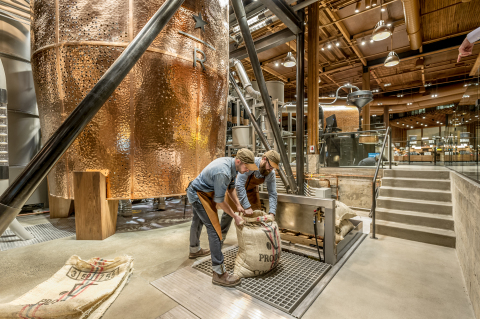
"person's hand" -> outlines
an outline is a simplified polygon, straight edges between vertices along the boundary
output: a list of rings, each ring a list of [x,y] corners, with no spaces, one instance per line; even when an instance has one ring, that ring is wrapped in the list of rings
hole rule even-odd
[[[236,225],[239,226],[243,225],[244,221],[242,217],[239,215],[235,214],[235,217],[234,217]]]
[[[272,217],[273,221],[275,221],[275,214],[271,213],[268,214]]]
[[[458,50],[459,50],[459,54],[458,56],[457,63],[460,62],[461,58],[464,57],[471,55],[473,50],[473,44],[469,42],[467,38],[465,38]]]
[[[237,205],[237,212],[240,213],[244,213],[245,212],[244,208],[240,205]]]
[[[252,215],[253,213],[253,212],[252,208],[247,208],[249,209],[244,210],[244,214],[247,215]]]

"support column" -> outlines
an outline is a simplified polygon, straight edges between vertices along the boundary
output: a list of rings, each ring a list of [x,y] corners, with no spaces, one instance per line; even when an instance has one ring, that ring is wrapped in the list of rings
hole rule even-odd
[[[385,129],[389,127],[389,106],[384,106],[384,117]]]
[[[102,240],[116,233],[116,228],[118,204],[118,200],[106,200],[107,188],[106,176],[101,171],[93,171],[89,172],[73,172],[74,182],[75,210],[76,240]]]
[[[370,104],[372,103],[368,103],[368,104],[364,106],[362,111],[363,125],[363,130],[370,130]],[[369,68],[364,66],[363,68],[362,81],[362,90],[370,90],[370,75]]]
[[[304,86],[305,70],[304,64],[305,50],[305,38],[304,29],[296,37],[297,52],[296,85],[296,158],[296,172],[298,192],[299,196],[304,194],[304,151],[304,108],[305,90]],[[297,12],[301,22],[303,23],[305,19],[305,13],[303,9]]]
[[[319,169],[319,152],[318,148],[319,140],[319,61],[319,16],[320,10],[318,2],[308,6],[308,57],[307,68],[308,76],[307,89],[308,105],[307,128],[307,144],[308,148],[307,153],[308,162],[307,173],[318,173]]]

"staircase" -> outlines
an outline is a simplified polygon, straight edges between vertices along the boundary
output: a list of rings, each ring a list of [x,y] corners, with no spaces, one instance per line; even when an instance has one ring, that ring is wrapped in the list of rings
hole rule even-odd
[[[383,171],[384,175],[377,200],[376,217],[376,233],[420,242],[455,248],[456,239],[454,229],[454,222],[452,214],[451,192],[449,171],[429,170],[418,171],[395,169]]]

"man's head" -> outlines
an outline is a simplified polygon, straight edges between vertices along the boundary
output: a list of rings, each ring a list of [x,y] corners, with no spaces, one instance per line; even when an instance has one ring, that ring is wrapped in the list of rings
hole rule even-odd
[[[241,148],[237,153],[235,161],[236,170],[242,174],[243,174],[251,170],[253,171],[258,169],[254,161],[254,153],[248,149],[244,148]]]
[[[269,150],[271,151],[266,152],[262,158],[259,169],[259,172],[264,176],[268,176],[273,169],[278,169],[280,161],[280,157],[279,153],[273,150]]]

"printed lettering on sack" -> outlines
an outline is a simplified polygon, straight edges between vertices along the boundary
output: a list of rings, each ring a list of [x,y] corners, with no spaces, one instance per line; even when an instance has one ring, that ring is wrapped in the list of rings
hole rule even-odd
[[[68,270],[67,277],[68,277],[75,280],[87,280],[94,276],[97,277],[96,282],[98,282],[107,281],[112,279],[117,275],[121,272],[120,271],[119,267],[118,267],[113,270],[108,272],[94,273],[90,272],[82,271],[72,266],[69,271]]]

